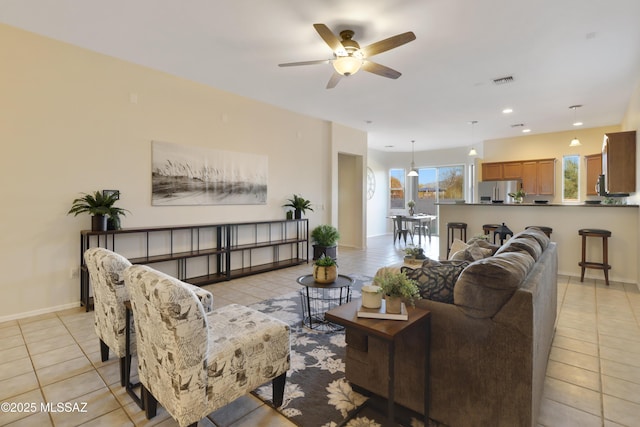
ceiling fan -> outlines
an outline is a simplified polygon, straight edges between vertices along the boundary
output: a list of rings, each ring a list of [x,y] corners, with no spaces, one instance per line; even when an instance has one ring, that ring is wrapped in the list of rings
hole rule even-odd
[[[383,65],[370,61],[369,58],[373,56],[400,46],[416,39],[414,32],[406,32],[371,44],[363,48],[352,38],[355,33],[351,30],[344,30],[340,32],[340,40],[325,24],[314,24],[314,27],[320,36],[332,50],[334,55],[333,59],[305,61],[279,64],[280,67],[333,63],[334,72],[325,88],[329,89],[334,88],[343,76],[350,76],[361,69],[388,78],[397,79],[402,73]]]

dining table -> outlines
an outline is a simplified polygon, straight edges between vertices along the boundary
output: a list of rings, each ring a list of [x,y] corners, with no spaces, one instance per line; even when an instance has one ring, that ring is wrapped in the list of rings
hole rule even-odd
[[[413,230],[418,226],[418,244],[421,245],[422,243],[422,231],[426,226],[427,236],[431,243],[432,221],[438,217],[436,215],[424,214],[416,214],[411,216],[395,215],[391,215],[386,218],[393,219],[394,229],[394,236],[396,232],[395,226],[396,228],[395,218],[401,217],[403,221],[409,225],[408,229]]]

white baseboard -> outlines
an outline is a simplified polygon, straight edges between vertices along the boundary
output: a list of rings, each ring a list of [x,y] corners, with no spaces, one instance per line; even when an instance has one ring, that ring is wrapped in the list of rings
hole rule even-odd
[[[75,308],[80,306],[80,302],[76,302],[63,305],[36,310],[0,317],[0,323],[8,321],[21,319],[59,311],[66,310],[71,308]]]

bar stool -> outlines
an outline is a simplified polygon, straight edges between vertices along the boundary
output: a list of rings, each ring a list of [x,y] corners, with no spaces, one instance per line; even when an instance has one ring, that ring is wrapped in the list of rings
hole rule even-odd
[[[540,229],[542,231],[550,238],[553,230],[551,227],[541,226],[526,226],[525,229],[534,228]]]
[[[450,249],[454,239],[455,239],[455,231],[459,229],[460,239],[466,243],[466,238],[467,224],[462,222],[448,222],[447,225],[447,258],[449,255]]]
[[[606,285],[609,286],[608,271],[611,267],[608,263],[608,239],[612,234],[609,230],[597,229],[580,229],[578,233],[582,238],[582,261],[578,263],[581,268],[581,277],[580,281],[583,282],[586,268],[596,269],[600,269],[604,271],[605,281]],[[586,261],[586,237],[601,237],[603,248],[602,263]]]
[[[490,236],[499,226],[500,228],[500,224],[485,224],[482,226],[484,234]],[[494,236],[493,242],[495,245],[495,234]]]

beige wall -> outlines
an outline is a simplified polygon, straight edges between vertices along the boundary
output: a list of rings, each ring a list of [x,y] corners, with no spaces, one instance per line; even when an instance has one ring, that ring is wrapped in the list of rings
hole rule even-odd
[[[308,214],[312,226],[329,222],[332,193],[333,130],[331,123],[297,114],[199,84],[5,26],[0,24],[0,94],[0,136],[1,140],[0,173],[2,192],[0,231],[0,265],[3,275],[0,291],[0,321],[79,305],[79,280],[70,276],[79,263],[79,231],[90,227],[89,216],[66,216],[72,201],[81,192],[118,188],[122,194],[119,205],[132,212],[122,220],[126,227],[284,218],[284,200],[296,192],[311,200],[315,207],[324,207]],[[267,155],[269,164],[268,199],[266,205],[167,207],[151,207],[151,140]],[[366,153],[366,133],[345,129],[340,132],[339,146]]]

